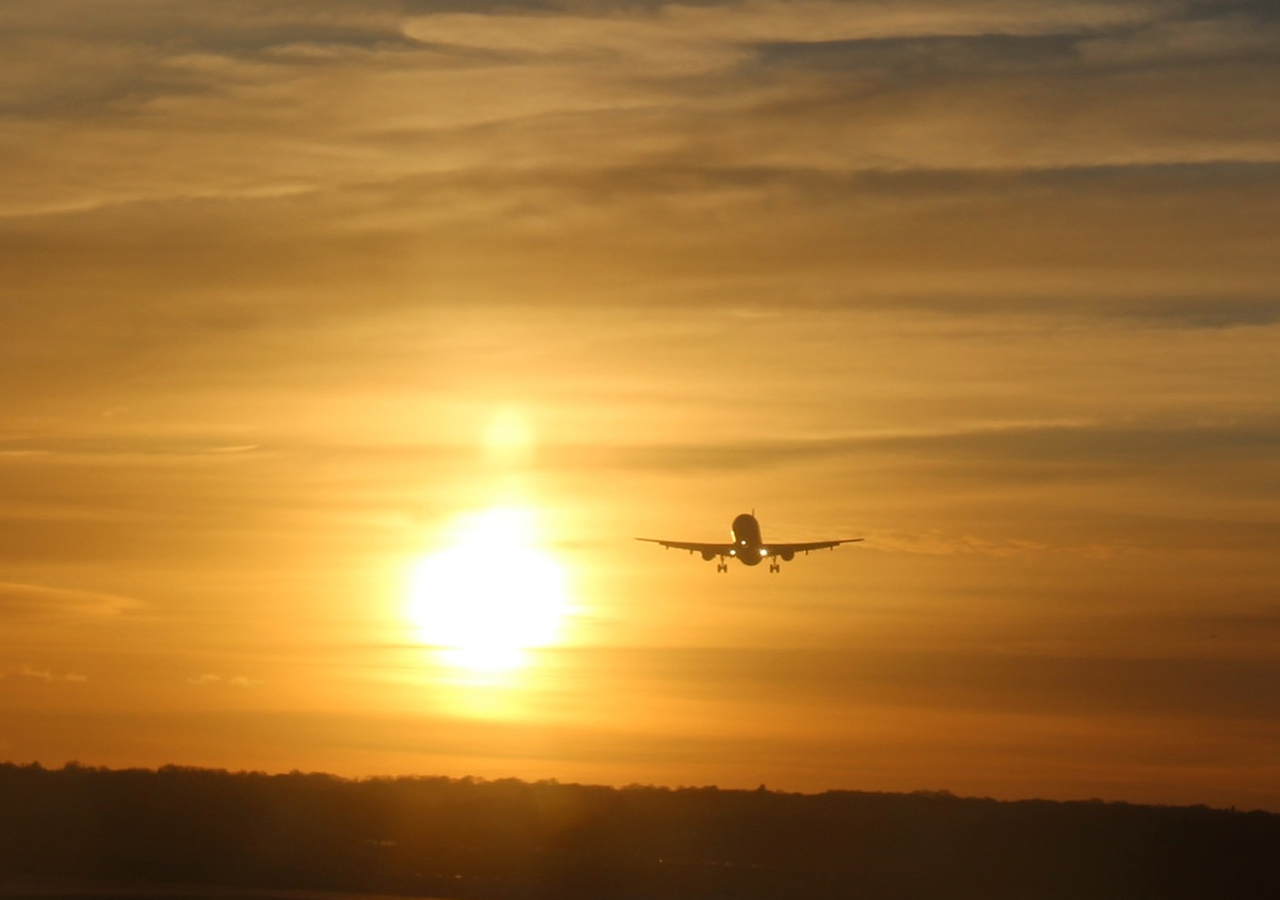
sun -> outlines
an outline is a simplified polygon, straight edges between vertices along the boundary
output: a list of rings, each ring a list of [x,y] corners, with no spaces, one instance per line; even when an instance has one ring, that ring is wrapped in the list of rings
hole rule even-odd
[[[534,511],[520,508],[491,508],[457,517],[448,545],[416,562],[410,578],[406,613],[423,643],[437,649],[443,662],[454,668],[477,672],[504,672],[524,666],[530,649],[552,645],[559,642],[570,608],[565,571],[553,555],[539,545]]]

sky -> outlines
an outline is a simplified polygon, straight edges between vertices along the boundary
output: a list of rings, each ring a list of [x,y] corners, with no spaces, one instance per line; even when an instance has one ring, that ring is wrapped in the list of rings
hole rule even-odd
[[[1100,799],[1280,809],[1280,16],[1269,2],[515,2],[396,0],[0,0],[0,759],[26,762],[526,778],[597,783],[950,792],[1002,798]],[[769,540],[866,539],[768,570],[715,565],[632,538],[724,541],[733,516],[753,509]]]

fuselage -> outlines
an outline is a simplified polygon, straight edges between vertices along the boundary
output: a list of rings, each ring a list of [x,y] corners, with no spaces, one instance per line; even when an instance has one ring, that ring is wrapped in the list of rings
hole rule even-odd
[[[729,554],[749,566],[757,566],[765,555],[759,522],[753,514],[745,513],[737,516],[733,521],[731,528],[731,535],[734,546]]]
[[[816,550],[832,549],[842,544],[857,542],[863,538],[794,542],[773,542],[766,544],[763,540],[760,525],[753,512],[740,514],[731,523],[729,543],[708,543],[689,541],[676,541],[641,537],[636,539],[659,544],[668,549],[676,549],[698,554],[706,561],[717,560],[717,572],[728,572],[728,560],[733,558],[748,566],[755,567],[767,558],[770,572],[780,572],[782,563],[792,561],[798,553],[807,554]]]

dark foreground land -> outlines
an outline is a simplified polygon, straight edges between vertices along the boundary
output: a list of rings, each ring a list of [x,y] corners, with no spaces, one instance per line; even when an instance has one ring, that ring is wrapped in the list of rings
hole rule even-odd
[[[928,794],[827,793],[815,795],[701,789],[611,788],[563,784],[411,778],[350,781],[323,775],[237,773],[169,767],[154,771],[0,765],[0,897],[195,898],[301,897],[315,891],[491,900],[663,900],[855,898],[870,900],[1044,898],[1280,898],[1280,816],[1192,807],[1152,807],[1100,802],[997,801]]]

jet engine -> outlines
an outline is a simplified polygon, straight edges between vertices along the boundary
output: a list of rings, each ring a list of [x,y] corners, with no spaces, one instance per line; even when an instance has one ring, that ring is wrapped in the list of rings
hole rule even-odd
[[[793,560],[795,555],[794,551],[783,551],[779,554],[783,560],[789,562]]]
[[[711,561],[716,555],[714,551],[708,550],[702,550],[701,555],[704,561]]]

